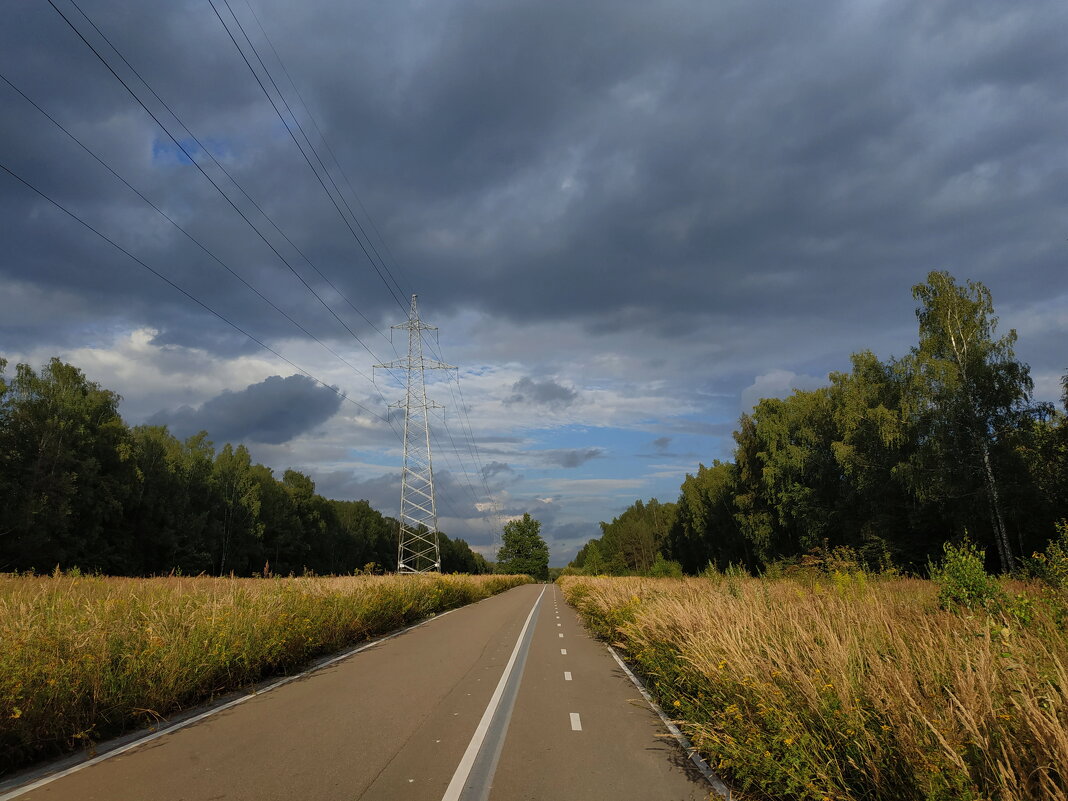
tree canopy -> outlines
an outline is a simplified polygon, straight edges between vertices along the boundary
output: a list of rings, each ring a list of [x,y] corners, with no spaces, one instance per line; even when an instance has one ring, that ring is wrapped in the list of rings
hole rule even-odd
[[[773,561],[798,559],[808,552],[846,547],[872,568],[892,565],[918,572],[942,553],[945,542],[968,537],[986,550],[993,566],[1007,572],[1022,558],[1044,547],[1068,511],[1068,417],[1049,404],[1033,403],[1029,368],[1015,356],[1016,331],[1000,335],[990,291],[978,281],[960,285],[947,272],[933,272],[912,291],[917,302],[918,342],[904,357],[881,360],[868,350],[853,354],[850,371],[831,373],[827,386],[763,400],[739,419],[732,461],[702,465],[683,482],[666,535],[656,546],[691,573],[738,564],[757,571]],[[656,500],[632,506],[579,551],[571,566],[590,572],[643,572],[650,569],[632,554],[650,552],[630,526]],[[1068,373],[1062,399],[1068,412]]]
[[[278,479],[270,468],[254,463],[246,446],[228,444],[217,450],[205,431],[182,441],[160,426],[128,427],[118,413],[119,396],[91,381],[78,369],[55,358],[39,372],[24,363],[16,366],[14,377],[6,378],[7,361],[0,361],[0,571],[50,571],[58,565],[118,575],[188,574],[349,573],[358,570],[395,571],[398,522],[381,514],[364,501],[335,501],[317,494],[311,477],[289,469]],[[462,540],[441,535],[443,572],[489,572],[489,565]]]
[[[503,574],[528,574],[537,580],[546,581],[549,576],[549,548],[540,534],[541,523],[525,512],[522,518],[509,521],[503,526],[502,545],[498,551],[496,572]]]

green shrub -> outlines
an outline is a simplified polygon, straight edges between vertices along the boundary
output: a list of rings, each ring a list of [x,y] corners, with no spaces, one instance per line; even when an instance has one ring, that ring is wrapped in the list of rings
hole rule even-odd
[[[1030,559],[1024,560],[1025,573],[1042,581],[1054,589],[1063,589],[1068,588],[1068,520],[1063,520],[1055,525],[1057,535],[1047,546],[1044,552],[1035,552]]]
[[[944,545],[944,557],[940,565],[929,564],[931,579],[938,587],[938,599],[941,607],[950,611],[987,609],[993,611],[1001,607],[1005,596],[996,580],[985,571],[985,552],[967,539],[958,545],[948,542]]]
[[[683,574],[682,568],[679,562],[671,560],[667,560],[663,557],[662,553],[658,552],[654,561],[649,570],[650,577],[669,578],[682,578]]]

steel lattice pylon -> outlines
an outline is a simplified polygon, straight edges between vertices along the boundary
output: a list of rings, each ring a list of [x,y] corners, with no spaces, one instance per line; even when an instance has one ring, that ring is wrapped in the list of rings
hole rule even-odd
[[[399,524],[398,573],[440,572],[440,554],[430,441],[428,409],[443,407],[427,400],[424,378],[425,369],[456,369],[441,362],[423,358],[422,331],[437,329],[418,320],[417,295],[412,295],[408,321],[391,328],[409,330],[408,357],[374,366],[387,369],[403,369],[407,371],[405,399],[391,406],[404,408],[403,461]]]

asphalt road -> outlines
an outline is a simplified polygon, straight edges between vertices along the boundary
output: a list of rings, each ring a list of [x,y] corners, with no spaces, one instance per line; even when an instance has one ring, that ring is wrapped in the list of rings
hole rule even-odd
[[[28,801],[214,801],[221,799],[328,801],[363,799],[370,801],[494,801],[590,799],[657,801],[710,798],[710,788],[600,642],[591,639],[554,585],[526,585],[451,613],[257,697],[17,796]]]

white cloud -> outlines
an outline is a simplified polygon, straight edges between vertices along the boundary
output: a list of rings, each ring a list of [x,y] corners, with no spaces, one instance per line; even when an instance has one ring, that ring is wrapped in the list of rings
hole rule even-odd
[[[788,370],[780,369],[775,369],[757,376],[752,384],[742,390],[740,398],[740,407],[742,412],[747,413],[751,411],[762,398],[784,398],[788,396],[796,389],[806,390],[818,388],[827,384],[827,379],[808,375],[798,374]]]

